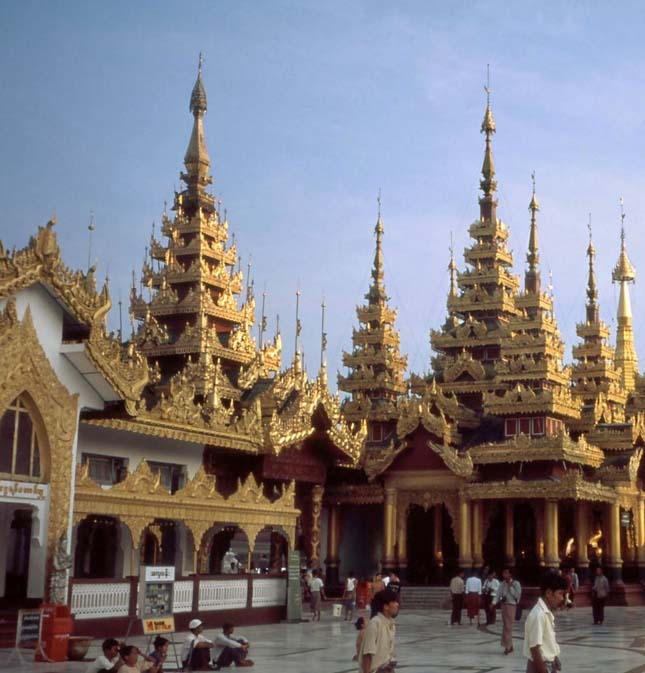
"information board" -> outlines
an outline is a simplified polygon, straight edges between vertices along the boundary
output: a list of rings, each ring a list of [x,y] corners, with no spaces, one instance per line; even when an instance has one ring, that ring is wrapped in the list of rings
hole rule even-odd
[[[15,646],[7,661],[8,664],[15,656],[23,663],[25,663],[21,652],[22,649],[36,650],[42,657],[46,661],[51,661],[44,653],[42,640],[43,611],[39,609],[32,609],[28,610],[19,610],[16,629],[16,633]]]
[[[299,551],[290,551],[288,555],[288,575],[287,598],[287,621],[292,622],[299,622],[302,618],[302,591],[300,578],[301,572],[300,566],[301,562]]]
[[[139,601],[139,617],[145,624],[146,620],[160,620],[173,617],[173,605],[175,568],[171,566],[142,566],[140,572]]]

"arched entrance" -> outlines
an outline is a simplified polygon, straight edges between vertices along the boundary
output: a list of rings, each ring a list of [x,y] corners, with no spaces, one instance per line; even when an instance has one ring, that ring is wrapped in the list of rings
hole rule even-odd
[[[74,578],[113,578],[117,576],[116,568],[119,545],[119,520],[113,517],[97,515],[92,515],[81,521],[77,528],[74,567]]]
[[[427,509],[420,505],[411,504],[407,518],[407,579],[412,584],[442,584],[454,573],[458,565],[458,549],[454,536],[452,526],[452,520],[444,505],[437,504]]]
[[[237,573],[241,569],[246,568],[249,561],[249,542],[246,533],[235,524],[218,526],[215,530],[208,548],[207,561],[207,570],[209,574],[226,574]]]
[[[250,570],[263,573],[278,573],[287,567],[288,541],[284,532],[278,528],[267,526],[259,532],[256,538],[253,552],[251,556],[251,563]]]

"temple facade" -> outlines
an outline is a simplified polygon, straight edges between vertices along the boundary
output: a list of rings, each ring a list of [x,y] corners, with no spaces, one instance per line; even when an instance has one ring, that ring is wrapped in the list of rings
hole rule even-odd
[[[383,272],[385,226],[378,212],[372,280],[357,313],[335,395],[330,390],[324,358],[315,379],[305,373],[298,345],[288,367],[281,366],[281,333],[265,339],[264,315],[255,339],[256,306],[253,285],[243,274],[226,217],[209,190],[212,180],[203,125],[208,103],[200,69],[190,99],[192,129],[180,177],[183,184],[150,240],[140,277],[133,277],[130,300],[131,333],[108,334],[109,288],[97,289],[94,268],[77,272],[63,265],[53,220],[38,229],[22,250],[0,250],[0,547],[0,595],[7,605],[52,598],[52,587],[69,576],[68,598],[77,617],[101,617],[85,599],[100,586],[122,588],[121,618],[131,614],[134,589],[124,590],[143,564],[173,565],[183,584],[182,611],[283,605],[285,583],[252,590],[242,583],[222,590],[217,578],[239,568],[267,568],[278,578],[287,565],[287,552],[299,549],[303,566],[323,567],[332,586],[351,569],[364,578],[379,570],[396,570],[409,584],[444,583],[455,569],[512,566],[525,583],[534,583],[541,568],[574,565],[583,579],[594,564],[606,566],[617,587],[645,576],[645,496],[641,466],[645,412],[645,381],[638,372],[629,289],[637,276],[628,256],[624,228],[613,279],[621,288],[614,348],[600,314],[591,230],[587,250],[588,282],[571,365],[564,365],[565,349],[554,314],[552,295],[542,287],[539,244],[539,205],[534,183],[527,218],[528,242],[523,283],[514,273],[507,228],[498,216],[493,148],[495,124],[489,99],[482,124],[485,143],[478,218],[467,227],[471,239],[461,272],[451,250],[446,322],[429,333],[434,356],[430,375],[409,374]]]

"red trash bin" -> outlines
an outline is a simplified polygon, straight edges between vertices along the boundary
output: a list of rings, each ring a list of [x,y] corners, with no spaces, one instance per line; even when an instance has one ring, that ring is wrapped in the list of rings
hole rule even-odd
[[[66,661],[68,658],[68,647],[70,634],[73,632],[73,619],[67,605],[57,605],[41,604],[40,608],[43,610],[42,637],[44,652],[47,658],[53,661]],[[45,661],[44,657],[37,651],[35,657],[35,661]]]

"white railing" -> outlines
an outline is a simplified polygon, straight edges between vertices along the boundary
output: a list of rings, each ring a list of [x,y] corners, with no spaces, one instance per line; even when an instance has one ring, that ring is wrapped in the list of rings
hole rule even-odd
[[[77,620],[116,617],[127,617],[129,613],[130,591],[130,582],[110,582],[106,583],[74,584],[72,588],[71,603],[71,612]]]
[[[252,607],[282,606],[286,604],[286,580],[283,578],[269,578],[265,579],[255,579],[253,583]]]
[[[194,584],[192,580],[181,580],[174,583],[174,593],[173,604],[175,613],[191,612],[193,605],[193,594]]]
[[[226,610],[240,608],[246,608],[247,604],[248,588],[248,582],[246,578],[241,580],[201,580],[199,584],[199,597],[198,610],[203,611]]]

